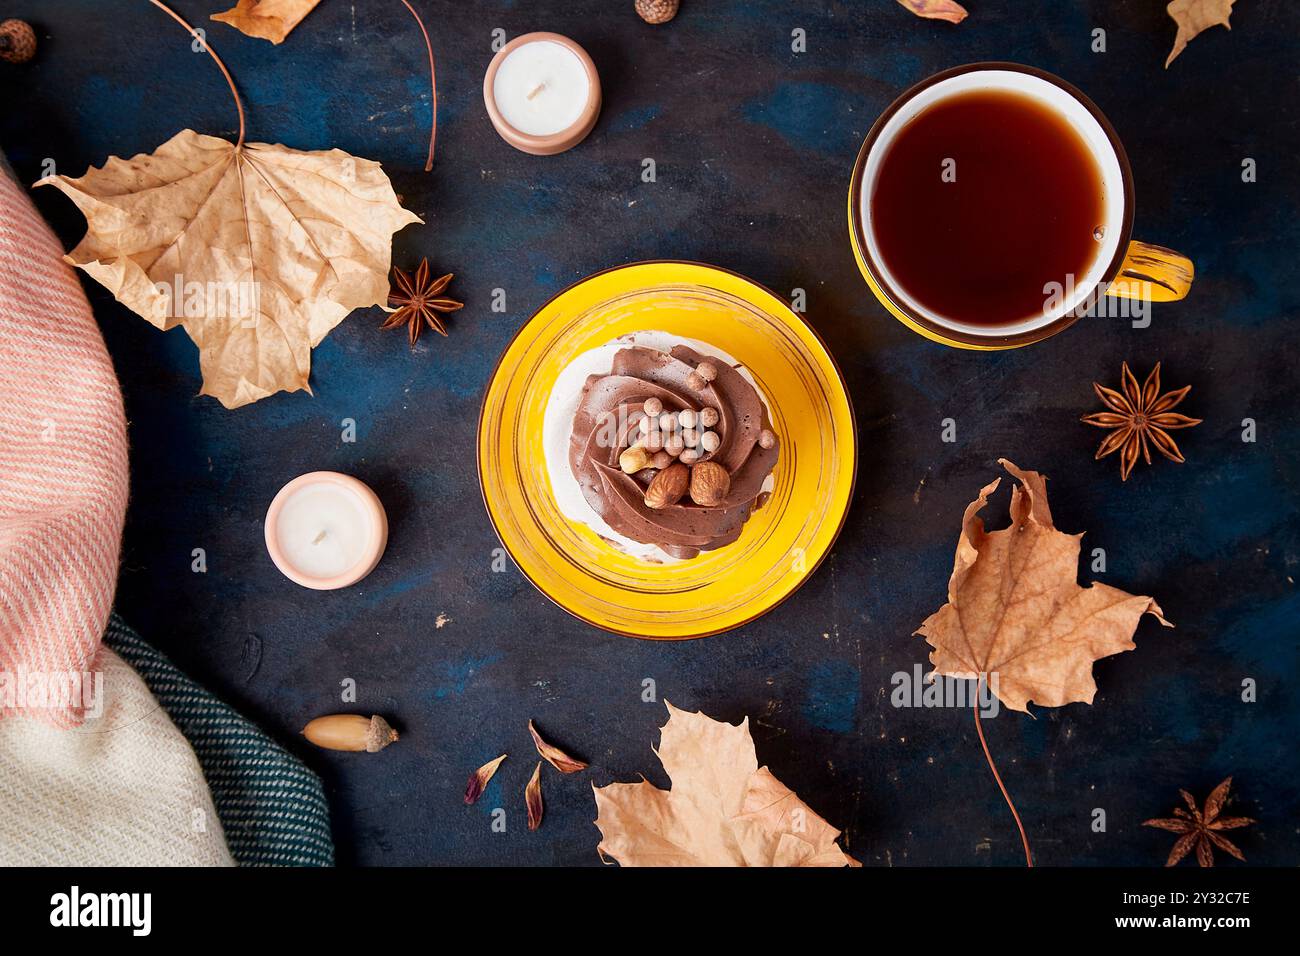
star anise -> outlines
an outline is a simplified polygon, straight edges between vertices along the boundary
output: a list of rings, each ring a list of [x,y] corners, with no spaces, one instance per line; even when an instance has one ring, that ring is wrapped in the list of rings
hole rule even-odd
[[[1152,462],[1150,447],[1154,447],[1168,459],[1180,463],[1186,461],[1168,430],[1195,426],[1202,421],[1172,411],[1190,391],[1191,386],[1160,394],[1160,363],[1156,364],[1141,388],[1125,361],[1122,365],[1122,392],[1093,383],[1094,391],[1109,410],[1083,416],[1081,422],[1113,430],[1099,446],[1095,458],[1100,459],[1118,450],[1121,454],[1121,478],[1126,481],[1141,454],[1148,465]]]
[[[424,257],[413,276],[394,266],[393,271],[395,288],[390,290],[388,301],[396,309],[382,325],[381,329],[392,329],[404,325],[408,327],[409,340],[412,347],[416,344],[425,324],[444,336],[448,334],[439,314],[453,312],[463,307],[463,303],[442,295],[453,278],[453,274],[447,274],[431,282],[428,260]]]
[[[1166,863],[1167,868],[1176,865],[1194,848],[1200,867],[1214,866],[1213,848],[1216,847],[1245,863],[1244,853],[1218,831],[1245,827],[1257,822],[1250,818],[1220,816],[1232,781],[1230,776],[1216,787],[1207,798],[1203,809],[1198,809],[1194,798],[1185,790],[1179,790],[1189,809],[1177,808],[1173,809],[1174,817],[1146,820],[1143,825],[1181,834],[1172,849]]]

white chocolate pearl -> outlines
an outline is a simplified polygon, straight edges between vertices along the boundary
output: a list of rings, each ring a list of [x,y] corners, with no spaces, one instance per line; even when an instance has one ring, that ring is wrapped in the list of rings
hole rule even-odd
[[[673,459],[666,451],[658,451],[654,456],[651,463],[654,468],[662,470],[666,468],[672,463]]]
[[[643,405],[643,409],[646,415],[653,417],[658,416],[663,410],[662,402],[658,397],[653,397],[646,400]]]
[[[691,409],[687,409],[679,412],[678,419],[682,427],[686,429],[692,429],[696,426],[698,419],[697,413]]]
[[[711,453],[717,450],[720,445],[720,437],[714,431],[706,431],[700,436],[699,443],[706,453]]]
[[[661,431],[670,432],[676,430],[677,426],[677,416],[670,412],[663,412],[658,418],[659,427]]]
[[[687,464],[692,464],[699,460],[701,454],[696,450],[691,448],[687,448],[680,454],[680,462]]]
[[[708,384],[706,380],[695,371],[691,371],[686,377],[686,383],[688,387],[694,390],[699,391],[705,388]]]
[[[777,442],[777,437],[772,431],[764,429],[760,433],[758,440],[758,444],[764,449],[770,449],[776,446]]]
[[[663,437],[661,432],[656,430],[648,432],[642,439],[640,443],[650,452],[659,452],[663,447]]]
[[[688,428],[683,431],[682,436],[686,447],[690,448],[694,448],[699,445],[700,439],[700,434],[695,428]]]
[[[672,456],[676,456],[681,455],[685,447],[684,441],[681,435],[677,434],[670,434],[664,441],[663,446],[663,450]]]
[[[653,430],[657,430],[657,424],[656,420],[648,417],[644,417],[639,420],[638,426],[640,432],[644,435],[649,433]]]
[[[711,428],[718,423],[720,416],[718,410],[710,407],[705,407],[699,414],[699,424],[706,428]]]
[[[717,373],[716,367],[712,364],[707,362],[703,362],[698,365],[695,370],[698,375],[707,382],[711,382],[716,379]]]

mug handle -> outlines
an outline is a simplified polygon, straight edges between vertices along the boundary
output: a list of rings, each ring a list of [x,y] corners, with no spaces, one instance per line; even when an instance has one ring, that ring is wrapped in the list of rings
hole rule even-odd
[[[1170,249],[1137,241],[1131,241],[1119,272],[1106,290],[1106,294],[1120,298],[1159,302],[1180,300],[1187,295],[1194,277],[1194,265],[1188,258]]]

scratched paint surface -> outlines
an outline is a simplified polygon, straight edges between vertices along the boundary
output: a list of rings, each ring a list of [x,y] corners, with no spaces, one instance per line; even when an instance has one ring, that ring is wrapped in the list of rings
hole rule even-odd
[[[1299,102],[1294,69],[1300,15],[1291,4],[1240,4],[1231,31],[1211,29],[1164,72],[1174,28],[1158,3],[1043,3],[1028,17],[1009,5],[979,3],[961,27],[918,21],[888,0],[792,4],[769,0],[687,1],[676,23],[653,30],[624,3],[425,3],[440,63],[439,159],[433,175],[421,173],[429,113],[420,38],[401,5],[325,0],[280,48],[207,24],[245,95],[251,139],[344,150],[383,162],[398,191],[427,224],[397,234],[394,261],[456,271],[455,292],[467,302],[446,339],[427,336],[413,354],[373,310],[352,316],[313,353],[313,395],[281,395],[233,413],[198,397],[197,353],[181,331],[161,334],[88,286],[125,390],[132,446],[132,490],[118,604],[124,616],[182,666],[301,754],[326,779],[341,863],[597,864],[590,783],[665,777],[652,753],[664,707],[642,701],[643,680],[675,704],[734,721],[750,715],[760,759],[846,834],[850,851],[869,864],[1017,864],[1019,841],[982,758],[967,710],[892,708],[890,676],[926,660],[914,627],[943,602],[961,510],[1005,457],[1049,474],[1057,523],[1107,552],[1105,582],[1157,597],[1178,630],[1141,625],[1135,651],[1098,663],[1096,704],[997,717],[987,732],[1042,863],[1147,865],[1162,862],[1169,836],[1138,825],[1173,808],[1180,785],[1202,794],[1231,772],[1257,828],[1240,839],[1253,863],[1295,864],[1299,704],[1296,364]],[[479,401],[496,356],[533,310],[565,285],[612,264],[656,257],[699,259],[735,269],[785,294],[798,286],[848,378],[864,450],[853,509],[832,557],[788,604],[741,631],[704,641],[654,645],[606,635],[571,620],[512,570],[491,571],[495,540],[477,492],[473,439]],[[853,156],[872,120],[903,87],[939,69],[980,59],[1012,59],[1054,71],[1087,90],[1114,122],[1134,162],[1138,237],[1187,251],[1199,270],[1190,299],[1157,309],[1150,329],[1095,319],[1033,349],[987,356],[948,350],[915,337],[885,315],[856,274],[842,211]],[[36,180],[46,157],[74,176],[108,156],[150,150],[182,127],[233,136],[234,113],[218,73],[173,24],[146,3],[11,0],[4,13],[36,22],[44,45],[36,65],[1,72],[0,142],[22,178]],[[605,110],[590,140],[568,154],[542,159],[511,151],[490,129],[479,92],[494,28],[566,32],[591,51],[604,80]],[[359,475],[384,499],[393,529],[385,561],[359,587],[323,595],[299,589],[275,572],[262,545],[261,520],[274,491],[295,474],[323,467]],[[1190,462],[1140,469],[1122,486],[1114,462],[1091,460],[1099,434],[1075,421],[1094,406],[1089,382],[1115,379],[1124,358],[1143,369],[1163,359],[1168,383],[1195,386],[1185,409],[1207,423],[1179,438]],[[296,734],[309,717],[338,710],[382,712],[404,731],[401,743],[374,757],[312,751]],[[522,791],[534,759],[525,728],[528,719],[593,765],[589,774],[545,777],[546,822],[536,834],[525,830]],[[459,802],[468,771],[504,750],[511,755],[476,807]],[[50,190],[36,198],[69,247],[81,236],[81,217]],[[196,21],[222,4],[177,0],[177,9]],[[340,681],[358,684],[357,705],[339,704]],[[1241,182],[1242,158],[1258,161],[1258,183]],[[644,157],[656,159],[658,182],[638,181]],[[807,31],[808,53],[790,52],[793,28]],[[1108,53],[1090,52],[1095,27],[1107,30]],[[1242,419],[1257,420],[1258,442],[1240,441]],[[202,547],[209,570],[191,574],[191,550]],[[1240,701],[1245,678],[1258,682],[1258,703]],[[495,807],[506,809],[506,833],[489,831]],[[956,443],[939,440],[945,417],[956,419]],[[495,288],[506,290],[506,313],[489,310]],[[1106,832],[1092,832],[1093,809],[1106,810]],[[340,440],[347,418],[356,420],[356,443]]]

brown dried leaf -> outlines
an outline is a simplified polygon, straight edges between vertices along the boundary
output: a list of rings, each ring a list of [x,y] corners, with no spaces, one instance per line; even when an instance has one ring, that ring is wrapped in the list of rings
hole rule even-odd
[[[598,811],[596,824],[603,835],[597,852],[630,866],[857,866],[835,843],[840,834],[762,766],[758,767],[747,718],[737,727],[698,713],[685,713],[665,701],[669,714],[657,753],[672,782],[670,791],[659,790],[647,781],[593,788]]]
[[[941,19],[955,24],[963,21],[968,15],[967,11],[960,5],[952,0],[898,0],[899,3],[919,17],[930,19]]]
[[[468,805],[472,804],[480,797],[501,763],[508,757],[504,753],[498,757],[484,764],[470,775],[465,792],[464,803]]]
[[[1000,463],[1022,483],[1012,491],[1011,527],[987,533],[979,514],[1002,479],[992,481],[966,509],[948,589],[948,602],[916,631],[934,648],[929,657],[937,673],[960,678],[987,677],[991,688],[1006,706],[1027,713],[1029,701],[1053,707],[1076,701],[1091,703],[1096,690],[1091,668],[1094,660],[1135,648],[1132,636],[1143,614],[1150,613],[1165,626],[1172,627],[1151,597],[1133,595],[1099,583],[1083,589],[1077,583],[1080,536],[1055,530],[1049,508],[1044,477],[1001,459]]]
[[[212,20],[227,23],[249,36],[268,40],[278,45],[321,0],[238,0],[234,8],[211,16]]]
[[[559,771],[566,774],[577,772],[587,768],[588,764],[571,757],[558,748],[548,743],[541,737],[532,720],[530,720],[528,726],[537,750],[542,757]]]
[[[75,202],[87,219],[87,234],[66,258],[110,290],[118,300],[162,330],[182,326],[199,347],[204,393],[232,409],[282,391],[309,390],[310,350],[352,310],[386,302],[392,233],[420,219],[401,206],[380,164],[336,150],[303,152],[278,145],[247,143],[241,146],[185,129],[154,151],[125,160],[115,157],[81,177],[52,176],[36,184],[56,186]],[[190,288],[198,290],[199,302],[192,301]]]
[[[544,810],[540,782],[540,770],[543,762],[539,761],[531,778],[526,786],[525,797],[527,812],[527,826],[530,831],[536,831],[541,826]]]
[[[1190,41],[1206,29],[1216,25],[1222,25],[1231,30],[1229,19],[1235,0],[1172,0],[1166,8],[1169,15],[1176,23],[1178,28],[1174,43],[1165,65],[1166,69],[1185,48]]]

